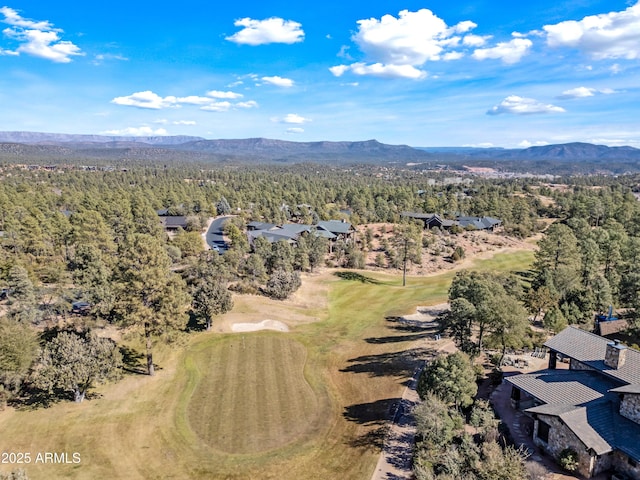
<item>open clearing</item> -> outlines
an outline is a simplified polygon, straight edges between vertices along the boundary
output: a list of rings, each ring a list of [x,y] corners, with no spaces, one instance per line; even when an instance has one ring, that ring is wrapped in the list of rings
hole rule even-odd
[[[214,324],[215,332],[190,335],[181,345],[157,346],[155,358],[159,366],[156,377],[128,373],[121,382],[100,388],[92,398],[79,405],[65,402],[35,410],[6,410],[0,413],[0,452],[78,452],[82,456],[80,465],[29,464],[23,466],[32,479],[170,479],[369,479],[378,459],[390,411],[399,400],[405,384],[419,360],[437,346],[429,333],[397,320],[399,316],[415,313],[417,305],[435,305],[446,301],[447,291],[454,272],[428,277],[408,277],[406,287],[401,287],[401,276],[361,271],[345,279],[327,271],[304,277],[303,286],[290,300],[280,302],[253,296],[236,296],[234,309]],[[530,250],[502,254],[473,264],[473,268],[526,272],[534,256]],[[231,333],[233,323],[258,323],[268,318],[288,325],[289,333],[268,331],[247,333]]]

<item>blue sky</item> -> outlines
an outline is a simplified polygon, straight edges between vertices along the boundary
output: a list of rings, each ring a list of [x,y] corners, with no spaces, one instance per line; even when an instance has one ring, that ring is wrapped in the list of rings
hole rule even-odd
[[[640,0],[562,0],[515,3],[502,0],[424,1],[326,1],[316,4],[286,1],[224,2],[209,0],[100,2],[9,0],[0,9],[0,130],[119,135],[194,135],[212,139],[262,137],[299,141],[376,139],[385,143],[418,146],[485,146],[518,147],[578,141],[640,147]]]

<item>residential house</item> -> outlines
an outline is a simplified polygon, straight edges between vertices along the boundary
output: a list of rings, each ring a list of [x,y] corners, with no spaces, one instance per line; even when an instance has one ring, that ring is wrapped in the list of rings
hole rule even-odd
[[[455,226],[463,228],[474,228],[477,230],[486,230],[493,231],[502,224],[501,220],[491,217],[486,216],[482,217],[456,216],[456,220],[446,219],[435,213],[403,212],[401,215],[405,217],[423,221],[425,229],[438,228],[448,230]]]
[[[344,220],[329,220],[327,221],[321,221],[317,222],[317,229],[319,232],[324,231],[333,234],[335,238],[325,234],[321,234],[332,240],[342,240],[346,242],[353,241],[355,238],[355,233],[356,231],[352,224]]]
[[[187,229],[187,216],[168,216],[161,216],[160,220],[163,227],[167,233],[175,233],[179,229]]]
[[[254,240],[259,237],[263,237],[272,243],[283,240],[293,245],[297,244],[297,241],[301,235],[305,234],[321,236],[331,241],[342,239],[349,241],[353,238],[355,230],[351,224],[345,221],[332,220],[319,223],[315,225],[298,224],[292,223],[277,225],[260,222],[250,222],[247,226],[247,234],[250,244],[253,245]]]
[[[571,448],[578,454],[578,473],[589,478],[606,471],[614,471],[626,474],[634,479],[640,479],[640,351],[629,348],[619,343],[572,326],[550,339],[544,344],[549,350],[549,361],[547,369],[529,374],[514,375],[505,380],[512,385],[512,406],[522,410],[534,419],[532,435],[535,444],[549,454],[557,458],[564,449]],[[569,369],[557,369],[559,359],[568,361]]]

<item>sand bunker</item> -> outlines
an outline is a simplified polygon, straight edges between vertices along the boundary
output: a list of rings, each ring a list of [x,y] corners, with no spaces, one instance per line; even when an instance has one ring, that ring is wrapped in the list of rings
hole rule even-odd
[[[438,315],[449,309],[449,303],[443,303],[438,305],[426,306],[417,306],[415,314],[404,315],[402,318],[406,323],[414,323],[418,324],[424,322],[434,322]]]
[[[262,322],[256,323],[234,323],[230,329],[234,332],[250,332],[264,330],[273,330],[283,332],[288,332],[289,330],[288,326],[282,322],[274,320],[263,320]]]

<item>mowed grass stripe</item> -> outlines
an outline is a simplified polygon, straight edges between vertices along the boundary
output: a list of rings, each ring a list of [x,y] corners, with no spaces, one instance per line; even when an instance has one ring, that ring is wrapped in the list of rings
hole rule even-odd
[[[306,432],[310,425],[314,407],[317,403],[314,392],[306,382],[303,373],[306,351],[303,345],[283,334],[265,333],[252,333],[243,336],[231,335],[218,339],[191,354],[202,375],[187,408],[188,421],[193,431],[209,446],[228,453],[243,454],[257,453],[278,448],[291,442]]]
[[[286,407],[281,410],[283,423],[287,428],[287,433],[294,435],[302,432],[295,429],[310,424],[317,405],[317,398],[312,394],[311,387],[307,385],[308,393],[286,397],[281,400]],[[297,343],[287,342],[282,348],[282,356],[285,367],[290,365],[291,369],[285,373],[286,388],[281,393],[284,398],[285,391],[291,391],[295,388],[293,384],[296,377],[304,376],[304,361],[301,363],[295,360],[301,358],[306,361],[306,351],[302,345]],[[293,415],[299,416],[305,423],[291,422],[290,420]]]

